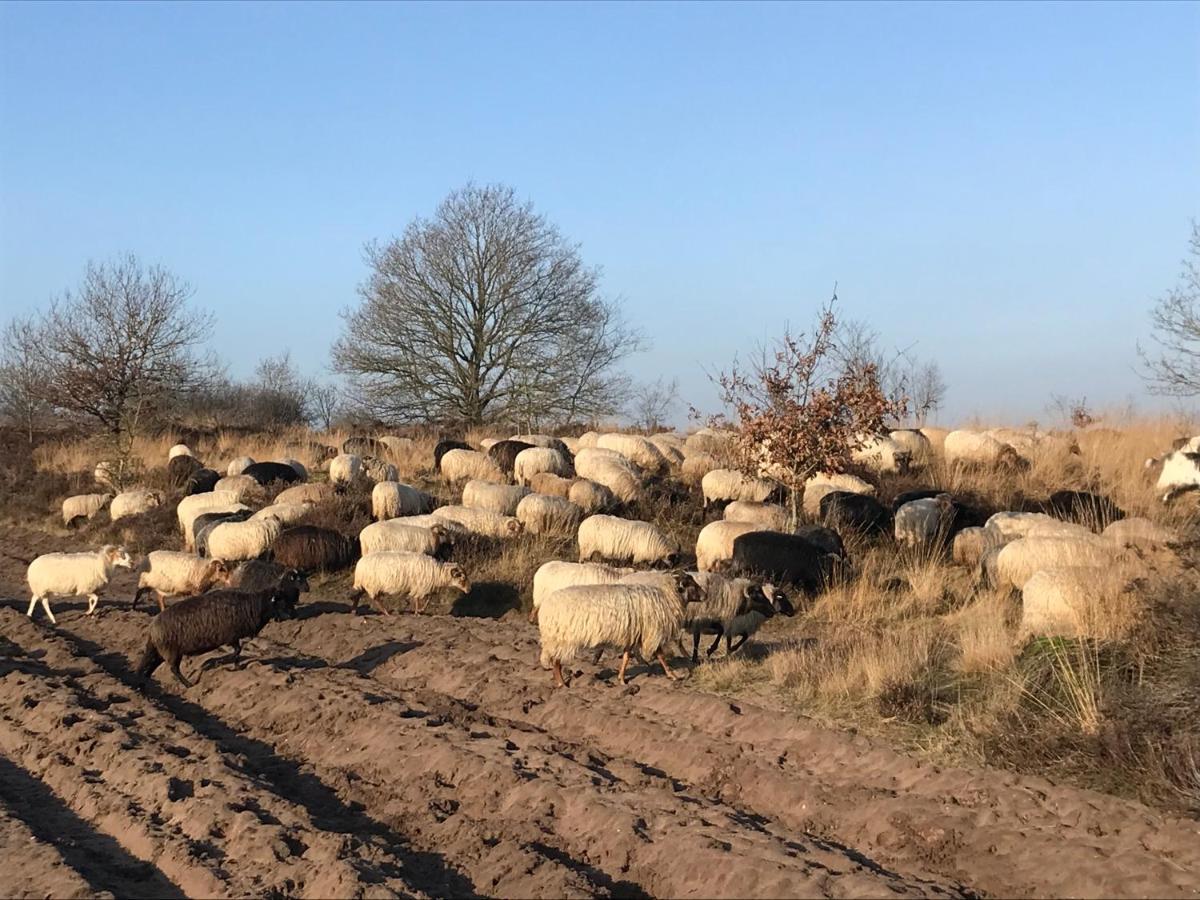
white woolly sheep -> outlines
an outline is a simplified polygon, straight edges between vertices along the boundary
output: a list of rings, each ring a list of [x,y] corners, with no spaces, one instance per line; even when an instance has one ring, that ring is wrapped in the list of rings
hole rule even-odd
[[[680,476],[686,483],[694,485],[700,484],[703,478],[708,472],[721,468],[721,464],[716,457],[706,453],[696,452],[685,456],[680,467]]]
[[[802,505],[806,514],[815,518],[820,516],[820,502],[827,494],[837,491],[866,495],[874,495],[876,491],[873,486],[859,477],[846,473],[822,473],[810,477],[804,484]]]
[[[410,438],[396,436],[387,435],[376,438],[386,449],[388,454],[393,460],[397,460],[414,449],[415,445],[414,441]]]
[[[251,457],[247,456],[242,456],[231,460],[228,465],[226,471],[226,476],[234,476],[241,475],[245,469],[254,464],[255,460]]]
[[[565,687],[561,666],[581,650],[616,646],[624,652],[618,675],[618,682],[624,684],[630,653],[637,648],[643,659],[657,658],[669,680],[675,680],[662,651],[673,643],[682,624],[687,604],[698,602],[702,595],[697,583],[687,573],[675,573],[670,587],[645,584],[592,584],[563,588],[547,596],[539,606],[538,623],[541,646],[540,665],[553,668],[555,684]]]
[[[1119,520],[1111,523],[1103,531],[1103,536],[1122,546],[1127,545],[1143,547],[1165,546],[1179,541],[1179,535],[1172,530],[1144,518],[1134,517]]]
[[[383,595],[401,595],[411,598],[414,612],[420,614],[424,609],[429,597],[443,588],[455,588],[465,593],[470,591],[470,583],[463,569],[456,563],[438,561],[425,554],[395,551],[382,551],[361,557],[356,565],[353,583],[353,609],[356,610],[364,593],[384,615],[391,614],[378,600]]]
[[[439,524],[434,524],[428,527],[408,523],[404,520],[395,518],[373,523],[363,528],[358,535],[362,555],[387,551],[396,551],[421,553],[432,556],[441,556],[449,542],[446,526]]]
[[[486,453],[490,448],[501,441],[501,439],[492,437],[493,438],[485,438],[479,441],[479,450]]]
[[[572,457],[579,448],[578,438],[567,436],[565,436],[560,439]]]
[[[949,494],[942,494],[935,497],[914,500],[904,504],[896,511],[894,519],[894,533],[896,541],[902,546],[917,547],[927,546],[947,536],[955,517],[955,508]]]
[[[933,461],[933,447],[929,438],[917,429],[898,429],[889,432],[890,439],[902,450],[908,452],[911,466],[924,468]]]
[[[195,456],[194,452],[185,444],[179,443],[172,446],[168,452],[168,461],[178,456]]]
[[[554,560],[545,563],[535,572],[532,584],[532,605],[529,617],[530,622],[536,621],[539,607],[545,598],[561,588],[589,584],[616,584],[625,576],[633,572],[630,568],[613,567],[598,563],[578,563]]]
[[[942,453],[944,449],[944,444],[946,436],[950,433],[951,430],[932,426],[923,426],[917,430],[920,434],[928,440],[932,449],[936,453]]]
[[[679,557],[679,546],[655,526],[647,522],[620,518],[606,515],[594,515],[583,520],[578,529],[579,560],[590,561],[598,558],[621,562],[671,566],[677,564]]]
[[[121,467],[118,463],[110,461],[102,461],[94,467],[93,473],[94,481],[99,485],[104,487],[115,488],[121,471]]]
[[[587,455],[593,453],[606,453],[611,451],[581,450],[576,459],[576,472],[580,477],[604,486],[622,503],[631,504],[637,502],[642,495],[643,485],[641,474],[627,461],[619,457],[615,458]]]
[[[746,475],[733,469],[715,469],[702,476],[701,484],[704,506],[716,502],[741,500],[764,502],[780,492],[780,485],[775,481]]]
[[[256,479],[249,475],[240,474],[229,476],[219,479],[214,487],[214,491],[230,492],[236,494],[238,501],[243,502],[250,499],[255,499],[261,496],[263,492],[261,486]]]
[[[487,538],[515,538],[523,532],[523,525],[514,517],[502,515],[485,510],[468,508],[463,506],[448,505],[435,509],[433,513],[434,518],[458,524],[470,534]]]
[[[570,491],[577,479],[560,476],[549,472],[542,472],[534,475],[529,482],[529,488],[534,493],[544,494],[569,499]]]
[[[39,556],[30,563],[27,572],[27,581],[32,595],[26,614],[30,619],[39,600],[51,623],[57,624],[48,600],[52,596],[88,596],[88,615],[93,615],[98,601],[98,592],[106,586],[111,578],[115,568],[131,568],[133,563],[128,551],[122,547],[106,545],[94,552],[52,553]]]
[[[995,573],[998,586],[1012,586],[1021,589],[1033,574],[1043,569],[1071,566],[1102,566],[1112,563],[1118,556],[1118,550],[1111,541],[1095,535],[1070,537],[1041,537],[1035,536],[1020,538],[1006,545],[999,551],[995,561]]]
[[[737,500],[727,504],[722,515],[725,521],[755,523],[763,530],[771,530],[783,532],[789,531],[791,526],[791,517],[789,511],[781,505],[749,501]]]
[[[429,513],[436,507],[437,501],[435,497],[410,485],[392,481],[384,481],[376,484],[372,490],[372,515],[375,520],[380,521],[403,516]]]
[[[502,483],[506,483],[507,479],[501,471],[486,454],[478,451],[462,449],[452,449],[445,453],[440,459],[440,470],[443,478],[450,483],[474,479]]]
[[[608,487],[585,478],[575,479],[570,488],[566,498],[582,509],[587,515],[611,511],[616,508],[618,502],[616,497]]]
[[[341,454],[330,460],[328,473],[330,483],[334,485],[348,485],[358,478],[362,471],[362,458],[354,454]]]
[[[731,561],[733,556],[733,545],[737,537],[753,532],[767,530],[757,523],[717,520],[706,525],[699,533],[696,543],[697,568],[701,571],[712,571]]]
[[[1094,637],[1096,614],[1099,607],[1113,598],[1120,584],[1107,567],[1091,566],[1062,566],[1038,570],[1025,582],[1022,592],[1022,613],[1020,633],[1024,635],[1078,637]]]
[[[275,496],[275,503],[321,503],[331,499],[335,496],[333,486],[327,483],[306,483],[287,488]]]
[[[163,493],[157,490],[145,489],[135,489],[121,492],[114,497],[110,505],[110,518],[114,521],[143,513],[160,506],[163,501]]]
[[[398,482],[398,471],[395,465],[375,457],[364,457],[362,463],[362,473],[373,482]]]
[[[181,499],[177,507],[177,518],[185,538],[186,546],[191,547],[194,541],[193,524],[196,518],[205,513],[230,513],[248,509],[245,505],[240,503],[236,493],[229,491],[214,491],[189,496]]]
[[[577,454],[581,449],[596,448],[600,435],[597,431],[588,431],[579,436],[576,440],[576,447],[573,452]]]
[[[728,448],[732,435],[728,432],[717,431],[713,429],[703,428],[688,436],[684,441],[685,456],[689,456],[693,453],[705,453],[718,455]]]
[[[647,473],[653,475],[666,473],[670,466],[660,449],[642,436],[618,433],[601,434],[595,446],[599,449],[605,449],[617,452]]]
[[[954,537],[951,555],[954,562],[958,564],[970,567],[977,566],[988,552],[1003,546],[1007,542],[998,532],[990,531],[982,527],[967,527],[958,532]]]
[[[440,518],[436,515],[431,514],[411,515],[388,521],[396,521],[400,524],[425,528],[439,527],[442,531],[447,540],[451,542],[470,537],[473,533],[459,523],[448,518]]]
[[[1035,534],[1047,536],[1091,533],[1087,528],[1052,517],[1043,513],[1003,511],[993,514],[987,521],[984,527],[995,536],[993,543],[998,544],[1008,543],[1014,540]]]
[[[567,456],[557,449],[536,446],[519,452],[514,460],[513,477],[515,482],[522,485],[528,485],[533,477],[540,473],[550,473],[567,478],[575,473]]]
[[[203,558],[189,553],[165,550],[156,550],[149,553],[137,569],[139,576],[138,584],[130,608],[136,608],[142,596],[148,593],[154,593],[160,610],[165,609],[165,598],[175,596],[193,596],[204,592],[218,584],[228,584],[231,572],[224,560]]]
[[[64,499],[62,505],[62,515],[64,525],[70,526],[80,518],[89,520],[108,505],[115,496],[111,493],[94,493],[72,496]]]
[[[882,474],[906,473],[911,463],[912,454],[903,448],[889,436],[871,435],[860,438],[863,443],[851,453],[852,460],[874,472]]]
[[[546,434],[530,434],[522,435],[518,434],[511,437],[510,440],[520,441],[531,445],[537,447],[557,450],[565,455],[569,452],[566,445],[562,439]]]
[[[295,524],[304,519],[313,510],[313,503],[281,503],[277,502],[257,511],[250,517],[251,521],[270,517],[274,517],[284,526]]]
[[[998,440],[990,435],[964,430],[957,430],[947,434],[943,443],[943,452],[948,466],[982,467],[1015,466],[1020,463],[1020,456],[1012,446]]]
[[[224,522],[215,526],[209,534],[207,544],[208,555],[212,558],[234,561],[256,559],[265,555],[283,530],[279,520],[271,517],[260,519],[253,519],[242,522]]]
[[[515,511],[516,517],[524,527],[525,531],[532,534],[570,534],[576,530],[585,514],[581,508],[562,497],[533,493],[522,498]]]
[[[462,496],[461,505],[468,508],[485,510],[505,516],[515,516],[518,505],[530,492],[529,488],[519,485],[508,485],[478,480],[470,480],[464,486]]]

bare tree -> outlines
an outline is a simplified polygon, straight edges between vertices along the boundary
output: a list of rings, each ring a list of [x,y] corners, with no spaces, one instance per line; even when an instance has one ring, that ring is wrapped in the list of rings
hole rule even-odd
[[[903,409],[916,425],[924,425],[931,414],[940,409],[945,397],[946,385],[936,362],[922,360],[916,355],[914,346],[885,351],[879,333],[862,320],[843,320],[838,323],[831,355],[844,365],[854,367],[869,365],[875,369],[881,388],[894,408]]]
[[[256,368],[255,380],[251,386],[253,424],[262,427],[272,427],[305,424],[310,420],[310,405],[312,382],[302,378],[291,359],[290,352],[286,350],[277,356],[262,359]]]
[[[1175,396],[1194,396],[1200,393],[1200,224],[1193,221],[1188,256],[1183,261],[1178,283],[1155,302],[1151,315],[1153,349],[1138,348],[1145,367],[1145,376],[1153,393]]]
[[[325,431],[329,431],[341,411],[342,406],[340,392],[337,386],[330,382],[321,383],[313,382],[309,394],[313,418]]]
[[[616,363],[638,347],[636,337],[623,322],[618,307],[598,296],[598,272],[584,265],[575,246],[568,244],[555,227],[529,205],[518,203],[511,187],[470,185],[447,196],[431,220],[415,219],[397,241],[366,247],[371,276],[360,286],[361,306],[344,311],[345,331],[332,350],[336,369],[351,378],[361,404],[381,418],[396,421],[457,421],[471,424],[501,419],[549,423],[614,412],[624,401],[628,383],[613,371]]]
[[[678,405],[679,399],[677,378],[667,382],[661,378],[642,384],[635,389],[630,406],[634,426],[651,433],[660,430],[673,409]]]
[[[906,373],[907,386],[901,394],[907,396],[910,415],[917,426],[922,426],[926,424],[930,416],[940,410],[946,393],[947,387],[937,363],[933,361],[923,362],[913,359]]]
[[[38,349],[38,326],[32,318],[19,318],[9,322],[0,338],[0,410],[6,418],[16,424],[26,433],[29,444],[33,445],[35,429],[51,409],[45,399],[49,382],[48,373]]]

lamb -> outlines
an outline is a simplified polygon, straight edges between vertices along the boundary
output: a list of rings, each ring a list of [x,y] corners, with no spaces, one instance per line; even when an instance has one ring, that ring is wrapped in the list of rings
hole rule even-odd
[[[617,498],[609,488],[604,485],[584,478],[574,480],[570,488],[567,498],[582,509],[585,514],[590,514],[613,511],[618,503]]]
[[[675,680],[662,652],[675,638],[683,622],[686,604],[700,602],[702,592],[694,580],[685,573],[675,573],[670,587],[645,584],[593,584],[562,588],[545,598],[539,608],[538,623],[541,646],[541,666],[552,666],[556,685],[566,687],[561,666],[581,649],[596,649],[611,645],[622,648],[624,653],[617,680],[623,685],[631,651],[637,648],[644,659],[657,658],[669,680]]]
[[[410,485],[392,481],[381,481],[372,488],[372,515],[375,520],[380,521],[408,515],[429,513],[436,507],[437,501],[435,497]]]
[[[427,527],[405,523],[404,519],[391,519],[366,525],[359,534],[359,543],[362,555],[385,551],[399,551],[423,553],[440,559],[444,558],[452,544],[450,537],[444,526],[436,524]]]
[[[857,476],[846,473],[819,473],[806,480],[803,491],[803,509],[809,516],[816,517],[820,515],[820,502],[827,494],[838,491],[867,495],[875,495],[875,487]]]
[[[906,474],[912,461],[912,454],[889,436],[872,435],[861,438],[861,445],[852,451],[851,457],[853,461],[879,474]]]
[[[462,449],[451,449],[441,457],[440,470],[444,479],[449,482],[463,481],[473,479],[503,483],[507,480],[504,475],[486,455],[477,451]]]
[[[246,456],[242,456],[231,460],[226,469],[226,476],[235,476],[243,474],[249,466],[254,465],[255,461],[252,457]]]
[[[284,462],[257,462],[246,467],[238,477],[251,479],[259,485],[264,486],[276,481],[290,484],[304,480],[303,474],[292,465]]]
[[[453,450],[459,449],[464,450],[473,450],[470,444],[457,440],[441,440],[435,446],[433,452],[434,471],[441,472],[441,463],[445,454]]]
[[[147,594],[155,594],[160,611],[165,609],[165,598],[169,596],[189,596],[201,594],[218,584],[229,585],[230,569],[223,560],[205,559],[189,553],[165,550],[157,550],[149,553],[146,558],[138,567],[139,576],[138,585],[131,603],[131,609],[136,609],[142,597]]]
[[[239,502],[243,502],[249,499],[261,498],[263,492],[261,486],[257,480],[251,476],[246,474],[222,477],[213,488],[215,492],[230,492],[235,493]]]
[[[523,526],[515,517],[505,516],[485,510],[473,509],[462,506],[444,506],[434,510],[433,515],[436,519],[448,521],[457,524],[473,535],[486,538],[515,538],[523,532]]]
[[[767,597],[762,585],[749,579],[731,579],[709,572],[690,573],[704,593],[703,601],[687,606],[683,622],[683,630],[691,634],[693,640],[692,663],[697,663],[701,636],[707,634],[717,636],[705,655],[711,658],[722,638],[731,632],[737,619],[755,612],[764,621],[775,615],[775,608]],[[727,639],[727,653],[735,652],[731,639]],[[737,648],[750,636],[743,634]]]
[[[765,530],[759,523],[751,522],[717,520],[703,527],[698,535],[695,549],[698,569],[702,572],[714,571],[727,565],[732,559],[734,542],[736,538],[752,532]]]
[[[209,492],[186,497],[181,500],[177,506],[177,516],[187,546],[191,547],[194,542],[193,522],[202,513],[216,512],[231,512],[248,508],[239,502],[237,493],[213,490]]]
[[[62,501],[62,514],[63,522],[66,527],[73,527],[78,524],[79,520],[89,520],[112,501],[114,495],[110,493],[94,493],[68,497]]]
[[[761,503],[750,501],[734,500],[726,506],[723,515],[725,521],[753,523],[759,526],[761,530],[771,530],[784,532],[790,530],[791,516],[787,509],[777,504]]]
[[[551,473],[565,477],[573,475],[574,471],[571,462],[566,454],[555,449],[542,447],[532,447],[520,452],[514,460],[513,477],[518,484],[528,485],[534,476],[540,473]]]
[[[270,620],[292,618],[296,598],[300,592],[308,589],[307,581],[297,573],[287,572],[276,585],[260,591],[252,592],[224,589],[186,599],[164,610],[151,621],[146,646],[137,668],[138,674],[147,681],[160,664],[166,662],[177,680],[186,687],[194,686],[181,672],[180,665],[184,657],[202,654],[226,645],[233,646],[235,665],[240,663],[241,641],[256,636]]]
[[[704,507],[711,504],[739,500],[766,502],[779,497],[782,491],[781,485],[772,480],[749,476],[732,469],[715,469],[704,475],[701,481]]]
[[[769,581],[773,584],[791,585],[810,595],[818,593],[832,577],[841,560],[837,556],[827,553],[823,548],[800,536],[766,531],[757,531],[744,534],[734,539],[729,576]]]
[[[586,584],[616,584],[634,570],[626,568],[617,568],[597,563],[576,563],[554,560],[545,563],[535,572],[532,584],[532,605],[529,617],[530,622],[536,622],[539,608],[546,597],[562,588]]]
[[[309,503],[318,504],[332,499],[335,494],[332,485],[325,483],[308,483],[293,486],[282,491],[276,496],[274,502],[278,504]]]
[[[607,449],[615,451],[632,462],[648,474],[665,474],[669,468],[669,463],[658,448],[647,439],[636,435],[616,433],[601,434],[596,445],[598,449]]]
[[[1023,460],[1012,446],[986,434],[981,434],[965,430],[960,430],[947,433],[943,445],[943,451],[947,464],[951,467],[1021,468]]]
[[[336,486],[349,484],[358,478],[362,471],[362,457],[351,454],[341,454],[330,461],[328,473],[330,483]]]
[[[516,517],[528,534],[571,534],[577,529],[584,515],[583,509],[561,497],[532,493],[521,499],[515,511]]]
[[[583,520],[578,528],[579,561],[594,561],[599,559],[673,567],[679,562],[679,546],[653,525],[644,521],[630,520],[604,515],[593,515]]]
[[[57,624],[49,603],[50,596],[88,596],[88,615],[94,614],[98,600],[98,592],[107,585],[113,574],[115,568],[132,568],[133,562],[126,548],[106,544],[97,551],[70,553],[52,553],[39,556],[30,563],[27,572],[27,581],[32,595],[26,614],[30,619],[39,600],[51,623]]]
[[[276,502],[254,513],[249,519],[261,519],[270,516],[276,518],[284,526],[293,525],[301,521],[309,515],[313,507],[312,503],[280,503]]]
[[[518,485],[508,485],[478,480],[469,480],[463,488],[461,505],[468,508],[488,511],[505,516],[515,516],[518,505],[530,492],[529,488]]]
[[[197,517],[193,523],[194,543],[195,552],[202,557],[208,557],[208,537],[216,526],[225,522],[244,522],[251,518],[253,511],[248,507],[242,507],[232,512],[204,513]]]
[[[195,473],[204,469],[202,462],[190,455],[180,455],[169,460],[166,467],[168,480],[171,485],[177,487],[184,487]]]
[[[282,526],[278,519],[268,517],[263,519],[221,523],[214,527],[208,536],[207,547],[209,555],[215,558],[231,561],[238,561],[262,557],[271,549],[274,542],[281,534]]]
[[[136,489],[121,492],[112,499],[109,509],[112,521],[144,513],[161,505],[163,501],[163,495],[161,491],[146,489]]]
[[[894,526],[894,535],[898,544],[911,547],[926,547],[946,540],[953,526],[955,515],[955,508],[949,494],[941,494],[936,497],[913,500],[900,507],[895,513]]]
[[[533,449],[535,445],[516,440],[503,440],[497,442],[486,449],[486,455],[507,477],[512,477],[516,458],[523,451],[527,449]]]
[[[1105,566],[1113,563],[1118,553],[1112,542],[1096,535],[1066,537],[1049,537],[1033,536],[1021,538],[1006,545],[999,551],[995,561],[996,584],[1001,587],[1011,585],[1021,590],[1030,578],[1039,570],[1067,566]]]
[[[272,552],[274,561],[288,568],[307,573],[321,571],[330,572],[349,567],[360,557],[359,543],[355,538],[344,535],[334,530],[310,525],[300,525],[282,530],[273,541]]]
[[[579,479],[560,476],[550,472],[538,472],[529,481],[529,489],[535,493],[556,496],[566,499],[570,499],[570,490]]]
[[[455,563],[438,561],[424,554],[394,551],[384,551],[363,556],[356,565],[353,583],[353,607],[356,611],[364,593],[385,616],[391,613],[377,599],[383,595],[403,595],[411,598],[414,612],[420,614],[424,609],[429,597],[440,589],[451,587],[467,594],[472,587],[463,569]]]
[[[621,458],[604,457],[602,452],[597,451],[581,450],[576,457],[575,464],[576,473],[581,477],[606,487],[618,501],[628,504],[636,503],[640,498],[644,487],[641,475],[630,463]]]
[[[200,468],[191,473],[184,485],[184,492],[186,496],[212,492],[220,478],[220,474],[214,470],[206,468]]]
[[[376,457],[363,457],[362,472],[367,478],[376,483],[387,481],[398,482],[398,471],[396,466]]]
[[[168,452],[168,462],[172,459],[183,456],[190,457],[194,457],[192,450],[185,444],[181,443],[177,443],[170,448]]]

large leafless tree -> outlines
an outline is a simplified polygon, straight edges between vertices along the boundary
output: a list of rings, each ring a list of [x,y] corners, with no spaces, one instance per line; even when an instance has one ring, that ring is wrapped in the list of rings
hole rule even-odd
[[[1188,256],[1183,262],[1178,283],[1155,302],[1151,314],[1153,348],[1139,348],[1146,370],[1145,374],[1151,389],[1158,394],[1188,397],[1200,394],[1200,224],[1193,222]]]
[[[499,419],[531,426],[590,419],[617,411],[627,395],[628,383],[614,368],[639,342],[622,318],[619,307],[598,295],[598,271],[584,264],[577,249],[527,203],[519,202],[510,187],[469,185],[448,195],[431,219],[415,219],[398,240],[366,247],[371,276],[360,286],[361,304],[344,312],[345,330],[332,351],[336,369],[351,378],[359,402],[374,415],[389,421],[449,421],[473,424]]]

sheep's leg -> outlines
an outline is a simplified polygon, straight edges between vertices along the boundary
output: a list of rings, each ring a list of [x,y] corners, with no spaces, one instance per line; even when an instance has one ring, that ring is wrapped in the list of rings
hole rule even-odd
[[[378,596],[372,599],[372,603],[380,612],[383,616],[391,616],[390,612],[382,603]]]
[[[706,652],[706,656],[711,657],[716,651],[724,634],[723,629],[718,631],[712,644]]]
[[[693,652],[691,658],[693,665],[698,664],[698,653],[700,641],[700,631],[696,631],[692,633],[693,639]]]
[[[677,680],[677,676],[672,672],[667,663],[661,650],[656,653],[657,658],[661,665],[667,678],[673,681]]]
[[[239,667],[241,663],[240,655],[241,649],[241,644],[240,639],[235,639],[232,643],[233,650],[234,664],[235,667]]]
[[[531,607],[528,618],[529,623],[535,624],[537,620],[537,607]]]
[[[31,599],[27,611],[27,616],[32,618],[35,608],[40,598],[35,594]]]
[[[598,665],[603,657],[603,647],[598,647],[594,655],[593,660],[593,665]]]
[[[736,644],[726,651],[730,654],[735,653],[748,639],[749,635],[745,634],[740,635]]]
[[[93,593],[88,596],[88,606],[87,615],[94,615],[98,601],[98,594]]]
[[[553,669],[556,686],[563,687],[568,687],[568,684],[564,680],[560,661],[556,660],[553,663]]]
[[[623,655],[618,674],[618,681],[624,686],[626,683],[625,673],[630,659],[630,652],[627,648]]]
[[[160,612],[165,611],[165,595],[161,592],[155,591],[157,600],[160,610]]]
[[[171,670],[177,680],[185,687],[191,688],[195,683],[190,681],[182,674],[181,667],[182,655],[177,652],[170,654],[167,660]]]
[[[52,624],[57,624],[56,619],[54,616],[50,607],[48,596],[42,596],[40,599],[42,607],[43,608]]]

